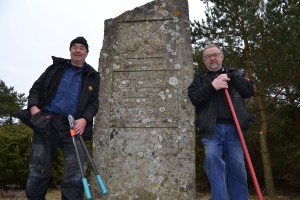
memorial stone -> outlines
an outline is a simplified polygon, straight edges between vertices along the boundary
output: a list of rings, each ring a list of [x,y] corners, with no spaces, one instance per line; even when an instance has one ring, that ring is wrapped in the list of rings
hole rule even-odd
[[[187,96],[187,88],[193,78],[192,50],[191,45],[190,25],[187,0],[156,0],[130,11],[128,11],[113,19],[105,20],[105,25],[103,46],[100,53],[99,66],[100,78],[100,110],[96,116],[93,143],[94,160],[105,183],[109,192],[107,199],[120,199],[125,200],[130,199],[153,200],[190,200],[195,199],[195,138],[193,122],[194,110]],[[95,181],[92,185],[92,189],[100,194],[100,190]],[[102,198],[99,194],[97,198]]]

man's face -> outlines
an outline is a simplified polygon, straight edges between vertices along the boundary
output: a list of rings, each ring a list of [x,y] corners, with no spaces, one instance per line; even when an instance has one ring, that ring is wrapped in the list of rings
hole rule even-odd
[[[214,47],[207,49],[203,52],[203,60],[205,65],[208,70],[213,71],[218,71],[222,66],[222,62],[224,58],[224,56],[218,48]]]
[[[70,49],[71,62],[73,65],[81,67],[83,65],[88,54],[87,50],[85,46],[79,43],[76,43],[72,45]]]

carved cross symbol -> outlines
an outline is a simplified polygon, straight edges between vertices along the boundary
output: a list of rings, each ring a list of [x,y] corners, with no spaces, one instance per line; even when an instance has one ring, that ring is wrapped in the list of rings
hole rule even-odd
[[[163,51],[165,48],[165,42],[166,33],[163,32],[161,28],[163,24],[161,20],[157,21],[150,21],[136,22],[126,23],[120,24],[120,27],[118,31],[118,49],[123,53],[127,52],[144,53]]]

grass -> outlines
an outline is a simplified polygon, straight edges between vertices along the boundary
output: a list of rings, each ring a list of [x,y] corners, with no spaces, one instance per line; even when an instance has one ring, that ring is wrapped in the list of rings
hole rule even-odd
[[[0,200],[25,200],[27,199],[24,190],[22,190],[11,188],[13,189],[9,189],[3,190],[5,189],[0,189]],[[60,200],[61,198],[59,189],[49,189],[46,196],[46,199],[53,200]],[[298,196],[284,196],[266,197],[265,195],[264,200],[300,200],[300,197]],[[194,200],[210,200],[210,194],[197,193],[196,199]],[[255,194],[249,196],[249,200],[256,200],[257,198]]]
[[[24,190],[14,189],[0,189],[0,200],[27,200]],[[46,199],[53,200],[60,200],[61,198],[60,194],[60,190],[56,189],[49,189],[46,195]]]

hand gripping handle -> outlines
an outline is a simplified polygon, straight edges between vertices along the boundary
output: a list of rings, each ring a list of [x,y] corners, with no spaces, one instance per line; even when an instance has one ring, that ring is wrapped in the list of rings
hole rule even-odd
[[[68,118],[70,129],[74,129],[76,122],[73,116],[72,115],[68,115]]]

